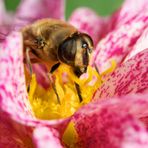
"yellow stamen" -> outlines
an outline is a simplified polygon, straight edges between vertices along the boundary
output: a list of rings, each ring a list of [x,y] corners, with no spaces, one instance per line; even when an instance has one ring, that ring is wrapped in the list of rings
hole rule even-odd
[[[111,65],[107,70],[102,73],[101,74],[101,75],[105,75],[109,74],[113,72],[117,66],[117,64],[115,60],[116,59],[111,59],[113,60],[110,60]]]
[[[37,118],[44,119],[55,119],[64,118],[72,115],[78,108],[87,103],[91,101],[93,94],[96,90],[101,84],[101,78],[98,74],[93,68],[89,66],[88,69],[88,74],[87,78],[80,78],[76,77],[72,70],[68,65],[62,64],[53,74],[55,77],[55,84],[58,95],[59,95],[61,104],[57,103],[57,98],[52,88],[49,88],[47,91],[38,84],[37,83],[35,74],[32,75],[32,79],[30,84],[29,99],[34,113]],[[74,83],[76,82],[80,86],[82,98],[83,98],[83,100],[80,104],[76,89]],[[63,78],[64,73],[66,75],[65,78]],[[66,79],[64,83],[63,79]],[[94,82],[90,82],[93,81],[94,79]]]
[[[63,135],[62,139],[64,143],[65,144],[69,147],[71,148],[75,148],[76,146],[77,141],[78,139],[78,135],[73,122],[70,122],[67,127]]]

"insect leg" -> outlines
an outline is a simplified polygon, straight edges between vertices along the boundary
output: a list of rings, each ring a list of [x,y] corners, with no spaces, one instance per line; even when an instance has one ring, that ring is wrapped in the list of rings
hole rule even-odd
[[[51,77],[52,74],[50,73],[48,73],[48,77],[52,87],[56,95],[58,103],[61,104],[60,99],[60,98],[57,92],[56,87]]]
[[[83,100],[81,94],[80,86],[76,83],[75,82],[75,86],[78,94],[79,100],[81,103]]]
[[[31,76],[33,72],[31,63],[29,54],[30,50],[30,48],[27,48],[26,51],[26,61],[29,68],[30,74]]]
[[[33,72],[31,63],[29,54],[30,50],[30,48],[26,48],[26,61],[29,68],[30,75],[32,75]],[[27,88],[27,92],[29,92],[30,88],[30,83]]]

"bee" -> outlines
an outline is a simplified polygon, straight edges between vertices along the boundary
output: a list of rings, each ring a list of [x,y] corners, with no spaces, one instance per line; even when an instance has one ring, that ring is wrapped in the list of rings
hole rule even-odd
[[[22,29],[24,49],[23,51],[24,53],[24,61],[29,64],[30,69],[30,73],[32,73],[31,63],[41,63],[45,64],[50,74],[51,73],[57,69],[60,64],[63,63],[67,64],[67,65],[71,66],[74,73],[77,77],[79,77],[84,73],[88,70],[87,69],[93,48],[93,42],[90,36],[87,34],[79,32],[75,27],[63,21],[54,19],[42,19],[44,20],[39,20],[34,23],[27,26]],[[75,83],[78,94],[81,103],[82,100],[81,93],[78,83]],[[58,103],[60,100],[55,87],[53,83],[53,87],[58,99]]]

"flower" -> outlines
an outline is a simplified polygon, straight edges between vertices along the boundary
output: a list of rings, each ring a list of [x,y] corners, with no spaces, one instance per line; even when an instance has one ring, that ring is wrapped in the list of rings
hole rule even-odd
[[[37,147],[41,148],[52,147],[64,147],[65,144],[75,147],[125,147],[148,147],[147,116],[148,118],[148,96],[147,92],[148,88],[148,51],[146,42],[147,36],[148,11],[147,0],[126,0],[123,4],[122,8],[115,13],[112,17],[106,19],[98,17],[92,10],[84,9],[77,9],[69,21],[70,22],[75,24],[79,29],[90,33],[97,44],[92,61],[92,65],[96,65],[100,73],[101,73],[110,67],[112,61],[116,61],[117,67],[113,73],[105,75],[103,78],[103,84],[94,94],[92,102],[82,107],[71,116],[67,118],[58,120],[41,120],[34,117],[31,110],[28,99],[28,95],[26,89],[23,63],[22,46],[22,37],[20,32],[13,32],[0,44],[0,66],[1,70],[0,77],[0,141],[0,147],[5,147],[6,145],[9,147]],[[50,17],[63,18],[63,0],[53,1],[55,0],[48,0],[39,1],[27,0],[22,2],[14,18],[13,26],[14,28],[19,21],[19,27],[25,23],[44,17]],[[52,11],[56,8],[56,13],[47,13]],[[35,7],[41,9],[31,9],[35,4]],[[26,19],[28,15],[32,14],[30,18]],[[64,142],[62,139],[64,132]],[[100,23],[100,25],[94,25]],[[93,31],[97,29],[99,31]]]

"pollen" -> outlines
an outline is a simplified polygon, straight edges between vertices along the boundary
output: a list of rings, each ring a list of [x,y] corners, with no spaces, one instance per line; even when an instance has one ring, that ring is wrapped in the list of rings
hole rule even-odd
[[[30,88],[29,95],[28,93],[30,103],[34,114],[37,118],[42,119],[48,119],[46,120],[53,119],[59,119],[68,117],[74,114],[76,110],[77,110],[82,106],[90,102],[92,98],[94,93],[101,85],[102,84],[101,75],[99,75],[95,69],[88,65],[87,74],[81,75],[83,76],[79,78],[75,75],[70,67],[64,64],[61,64],[57,70],[53,73],[53,77],[55,78],[55,86],[60,99],[60,104],[58,103],[57,98],[57,97],[54,91],[51,86],[48,90],[45,89],[37,83],[36,76],[37,75],[33,74],[31,80],[30,84]],[[83,100],[84,101],[80,102],[75,85],[76,82],[80,86],[81,94]]]

